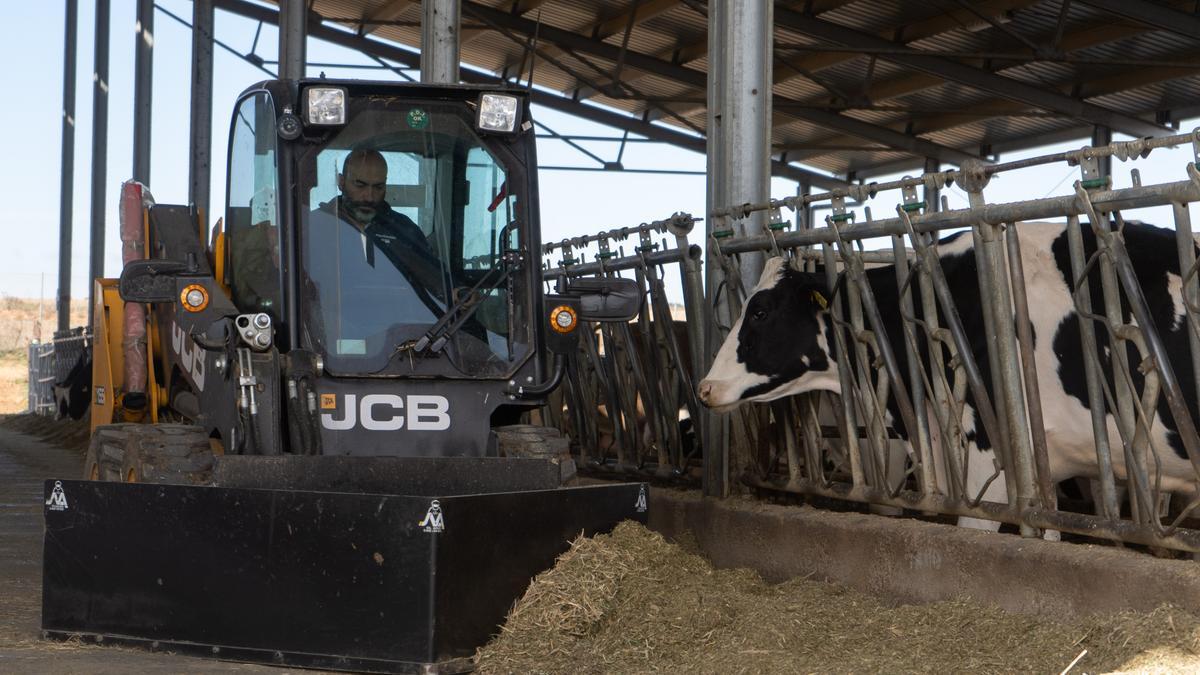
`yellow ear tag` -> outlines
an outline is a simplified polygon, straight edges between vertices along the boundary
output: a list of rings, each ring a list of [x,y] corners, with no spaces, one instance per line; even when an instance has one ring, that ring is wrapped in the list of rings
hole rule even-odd
[[[813,290],[811,293],[811,299],[815,302],[824,310],[828,310],[828,303],[826,299],[819,291]]]

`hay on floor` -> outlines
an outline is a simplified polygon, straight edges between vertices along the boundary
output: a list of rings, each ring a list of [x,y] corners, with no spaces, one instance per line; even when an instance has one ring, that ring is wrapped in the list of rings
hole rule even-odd
[[[829,584],[803,579],[770,586],[749,570],[715,570],[708,562],[639,525],[627,521],[610,534],[575,540],[554,568],[538,576],[512,610],[501,633],[476,653],[479,673],[634,673],[657,672],[720,673],[910,673],[939,672],[1003,673],[1022,672],[1059,673],[1086,649],[1071,673],[1131,670],[1142,672],[1200,672],[1200,619],[1179,609],[1165,606],[1153,612],[1098,617],[1071,624],[1033,616],[1017,615],[960,601],[892,608],[867,595]]]

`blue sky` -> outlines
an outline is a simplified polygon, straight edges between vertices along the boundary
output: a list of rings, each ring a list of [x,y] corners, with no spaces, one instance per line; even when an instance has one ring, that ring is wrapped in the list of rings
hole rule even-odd
[[[0,1],[0,62],[5,63],[8,99],[0,111],[7,160],[0,163],[0,296],[53,298],[57,287],[64,4],[61,0],[33,2]],[[544,238],[554,239],[663,218],[678,210],[704,215],[705,191],[703,176],[544,171],[540,175]],[[190,30],[158,10],[155,20],[151,189],[159,203],[187,202]],[[135,16],[133,0],[112,0],[110,45],[106,273],[114,277],[119,270],[116,204],[120,183],[130,176],[132,161],[133,52]],[[77,72],[72,296],[83,297],[87,291],[90,209],[94,6],[86,0],[79,0]],[[226,123],[237,93],[268,75],[225,50],[216,48],[214,67],[212,222],[223,204]],[[1069,193],[1078,169],[1057,165],[996,179],[987,190],[989,201],[1009,201]],[[704,155],[657,144],[629,144],[622,159],[626,167],[704,171]],[[1144,183],[1184,179],[1190,147],[1158,152],[1139,164]],[[216,37],[244,54],[253,44],[257,23],[217,10]],[[616,136],[618,131],[537,108],[534,117],[560,133]],[[539,160],[545,165],[591,165],[593,161],[556,141],[539,142]],[[363,55],[310,39],[308,61],[374,64]],[[396,79],[387,72],[310,67],[310,74]],[[276,31],[264,25],[254,53],[271,62],[276,56]],[[163,9],[190,21],[192,6],[188,0],[158,0]],[[796,184],[777,178],[771,183],[774,198],[793,195]],[[616,159],[617,144],[587,143],[589,149],[607,159]],[[1129,164],[1116,163],[1113,176],[1117,185],[1129,185]],[[891,212],[897,200],[888,196],[873,203],[875,214]],[[1162,211],[1139,216],[1169,226],[1169,214]],[[952,204],[966,204],[962,193],[948,190]],[[1007,160],[1057,149],[1053,148],[1001,158]],[[1196,121],[1185,121],[1182,128],[1189,130]]]

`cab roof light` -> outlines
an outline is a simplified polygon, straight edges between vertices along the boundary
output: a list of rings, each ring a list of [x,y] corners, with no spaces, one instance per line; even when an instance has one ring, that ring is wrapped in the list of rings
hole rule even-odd
[[[477,108],[477,127],[480,131],[492,133],[511,134],[516,133],[520,126],[521,108],[519,99],[512,95],[493,93],[483,93],[480,97]]]
[[[304,96],[305,108],[304,120],[306,125],[317,126],[337,126],[346,124],[346,89],[339,87],[331,87],[317,86],[307,88]]]

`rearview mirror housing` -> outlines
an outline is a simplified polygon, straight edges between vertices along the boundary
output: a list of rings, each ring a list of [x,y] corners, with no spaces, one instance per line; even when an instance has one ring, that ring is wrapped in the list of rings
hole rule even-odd
[[[579,299],[579,318],[585,321],[628,322],[640,313],[642,296],[640,286],[635,280],[618,277],[599,277],[573,279],[568,283],[566,294]]]
[[[123,268],[118,284],[118,291],[122,300],[135,303],[170,304],[174,307],[173,319],[184,332],[194,336],[204,334],[219,320],[237,315],[237,309],[210,275],[197,270],[195,265],[173,260],[157,259],[132,260]]]
[[[129,261],[122,270],[118,284],[118,289],[121,299],[127,302],[150,303],[161,303],[177,301],[178,296],[177,279],[188,272],[188,265],[178,261],[158,259]]]

